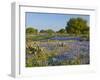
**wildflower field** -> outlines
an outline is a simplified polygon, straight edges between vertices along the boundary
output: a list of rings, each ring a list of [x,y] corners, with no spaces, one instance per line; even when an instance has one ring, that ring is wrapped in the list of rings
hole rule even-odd
[[[65,65],[70,65],[85,64],[89,64],[89,42],[88,40],[81,37],[60,37],[62,36],[58,37],[52,36],[52,37],[48,35],[38,35],[40,34],[36,35],[29,35],[29,33],[26,37],[26,65],[27,67],[38,66],[50,66]],[[44,39],[40,39],[39,37],[43,37],[42,38],[44,37]],[[47,40],[47,38],[45,39],[46,36],[49,38]],[[36,41],[36,36],[38,36],[37,39]]]
[[[89,23],[89,16],[71,15],[48,14],[37,14],[29,13],[30,17],[29,23],[32,23],[32,25],[38,25],[41,27],[37,27],[37,28],[33,26],[31,27],[27,27],[26,25],[26,38],[25,36],[26,44],[26,56],[25,60],[26,65],[24,66],[29,67],[34,67],[49,66],[53,66],[70,65],[85,65],[90,63],[90,56],[89,51],[90,47],[89,42],[90,42],[89,33],[90,28]],[[54,25],[59,24],[60,24],[60,21],[62,26],[63,26],[63,21],[64,23],[66,22],[66,24],[63,28],[61,27],[57,27],[59,28],[58,30]],[[47,22],[48,25],[51,25],[51,27],[45,27],[44,26]],[[67,18],[70,16],[70,19]],[[55,19],[55,17],[58,18],[58,19]],[[28,22],[28,21],[29,20],[25,21]],[[79,16],[81,17],[76,17]],[[58,20],[58,24],[57,21]],[[41,25],[43,24],[43,26]],[[54,26],[53,28],[52,26]],[[33,18],[32,17],[33,15]],[[33,20],[33,23],[32,21]],[[67,23],[66,21],[67,20]],[[36,21],[38,22],[35,22]],[[43,22],[44,20],[44,23]]]

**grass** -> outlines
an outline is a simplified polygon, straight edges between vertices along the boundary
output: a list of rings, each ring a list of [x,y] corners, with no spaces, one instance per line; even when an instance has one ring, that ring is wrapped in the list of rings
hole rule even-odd
[[[26,49],[26,53],[27,55],[31,55],[31,57],[27,58],[26,59],[26,65],[27,67],[38,66],[43,66],[52,65],[50,63],[50,59],[51,59],[56,56],[62,53],[61,50],[65,51],[63,50],[67,51],[68,49],[68,47],[66,46],[61,47],[57,46],[56,45],[55,43],[54,48],[53,50],[49,50],[46,46],[45,48],[43,47],[38,46],[38,45],[43,44],[48,44],[48,42],[41,42],[37,41],[35,42],[26,42],[31,44],[30,46],[28,43],[27,47],[28,46]],[[50,45],[52,43],[53,44],[56,42],[52,42],[50,43],[49,43],[49,47],[52,47],[52,45]]]
[[[53,35],[30,35],[32,36],[28,35],[27,34],[26,39],[30,39],[34,41],[43,40],[49,39],[55,36]]]
[[[65,40],[61,41],[57,40],[48,40],[51,38],[56,36],[63,37],[70,37],[70,35],[66,34],[68,35],[62,34],[63,35],[59,34],[56,35],[52,34],[54,35],[50,35],[44,34],[46,35],[42,34],[32,35],[27,34],[26,37],[26,67],[35,67],[44,66],[48,66],[63,65],[75,65],[83,63],[81,61],[86,58],[86,54],[85,56],[80,54],[78,59],[78,57],[77,57],[74,59],[69,59],[71,60],[66,59],[61,61],[58,61],[54,58],[64,53],[69,51],[70,50],[72,49],[68,46],[70,45],[65,45],[63,44],[62,46],[62,43],[73,43],[78,41],[72,40]],[[81,34],[81,37],[85,37],[86,39],[86,35],[84,35],[82,36]],[[72,37],[74,37],[73,35]],[[88,60],[88,57],[87,58]]]
[[[89,40],[89,36],[86,34],[80,35],[68,34],[38,34],[34,35],[26,34],[26,40],[38,41],[41,40],[46,40],[50,39],[54,37],[79,37],[83,39]]]

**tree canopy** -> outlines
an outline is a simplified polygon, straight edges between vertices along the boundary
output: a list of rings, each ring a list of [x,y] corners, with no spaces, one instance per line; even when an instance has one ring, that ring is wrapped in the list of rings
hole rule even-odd
[[[71,18],[67,23],[66,29],[67,33],[74,34],[85,34],[89,33],[89,26],[87,25],[87,21],[83,19],[78,17],[79,18]]]
[[[66,30],[62,28],[63,29],[58,30],[57,33],[62,33],[60,34],[65,33],[66,33]]]
[[[30,27],[28,28],[26,28],[26,33],[33,34],[37,34],[38,32],[38,30],[34,28]]]
[[[40,30],[40,33],[44,33],[51,34],[56,32],[51,29],[46,29],[48,30]]]

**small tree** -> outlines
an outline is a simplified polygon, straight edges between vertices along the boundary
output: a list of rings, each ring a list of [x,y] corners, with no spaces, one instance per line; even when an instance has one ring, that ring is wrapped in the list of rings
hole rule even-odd
[[[44,30],[40,30],[40,33],[46,33],[46,31]]]
[[[66,30],[68,33],[73,34],[85,34],[89,33],[89,26],[87,25],[87,21],[81,18],[71,18],[67,23]]]
[[[26,33],[31,34],[37,34],[38,32],[38,30],[34,28],[30,27],[28,28],[26,28]]]
[[[57,33],[62,33],[60,34],[65,33],[66,33],[66,30],[62,28],[62,30],[61,28],[58,32],[57,30]]]
[[[51,35],[52,34],[56,32],[51,29],[46,29],[48,30],[40,30],[40,33],[46,33]]]
[[[46,33],[51,34],[55,32],[51,29],[47,29],[46,32]]]

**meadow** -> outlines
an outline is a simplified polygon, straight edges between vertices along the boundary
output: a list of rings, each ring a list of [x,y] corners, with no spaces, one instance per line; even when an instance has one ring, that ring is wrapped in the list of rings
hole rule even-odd
[[[58,34],[54,35],[56,34],[51,35],[45,34],[41,34],[33,35],[27,34],[26,37],[26,65],[27,67],[44,66],[49,66],[66,65],[72,65],[85,64],[89,64],[89,41],[87,37],[77,36],[77,37],[73,35],[72,36],[67,34],[68,35],[64,34],[62,35]]]
[[[90,63],[89,48],[90,47],[89,42],[90,42],[89,35],[89,28],[90,28],[86,20],[82,19],[84,18],[70,18],[65,27],[66,28],[62,28],[62,27],[58,30],[56,30],[50,27],[47,29],[44,28],[40,30],[33,27],[27,27],[26,30],[26,67],[37,67],[46,66],[50,66],[73,65],[85,65]],[[56,14],[55,16],[57,16]],[[50,17],[50,14],[49,15]]]

